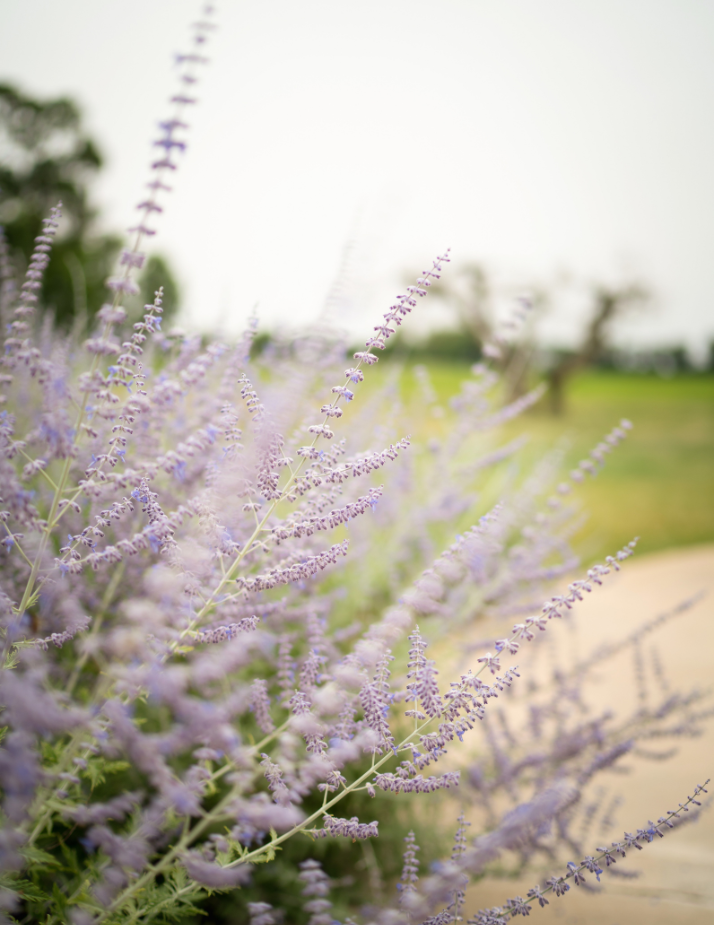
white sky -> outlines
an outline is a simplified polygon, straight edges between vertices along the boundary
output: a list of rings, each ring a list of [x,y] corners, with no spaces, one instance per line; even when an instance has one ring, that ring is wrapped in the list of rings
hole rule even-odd
[[[481,260],[509,285],[548,284],[565,271],[581,283],[639,278],[656,290],[656,305],[617,327],[622,345],[685,342],[696,351],[714,337],[714,53],[714,5],[708,0],[223,0],[216,11],[220,29],[208,50],[212,60],[196,93],[202,101],[192,114],[189,147],[153,246],[171,256],[184,286],[186,319],[203,328],[221,321],[237,331],[256,302],[264,325],[304,322],[317,315],[338,271],[347,241],[353,242],[342,288],[343,321],[354,331],[367,333],[409,273],[418,273],[443,247],[451,245],[455,261]],[[0,4],[0,77],[42,97],[68,94],[78,99],[108,162],[96,190],[107,227],[126,227],[143,191],[155,123],[169,112],[166,99],[173,91],[171,55],[186,48],[187,27],[201,9],[193,0],[4,0]],[[542,329],[546,339],[567,341],[578,328],[578,298],[558,298]],[[434,324],[438,308],[420,302],[421,317]]]

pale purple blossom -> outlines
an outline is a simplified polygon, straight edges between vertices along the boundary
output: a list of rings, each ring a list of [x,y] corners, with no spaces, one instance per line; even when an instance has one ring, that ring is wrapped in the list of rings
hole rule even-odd
[[[242,889],[238,915],[264,925],[284,919],[283,911],[262,900],[262,868],[288,838],[341,839],[331,850],[381,850],[369,843],[390,820],[350,816],[353,792],[373,797],[374,816],[399,800],[401,814],[419,795],[465,786],[464,805],[478,800],[488,824],[467,836],[468,819],[460,815],[452,852],[419,883],[415,834],[407,836],[399,908],[367,911],[373,922],[441,925],[462,918],[467,877],[480,874],[505,851],[517,851],[524,865],[540,851],[551,855],[556,872],[544,885],[475,915],[480,924],[506,921],[569,891],[693,815],[700,789],[675,811],[592,854],[581,853],[573,822],[594,778],[637,750],[645,736],[694,735],[705,713],[700,694],[672,691],[656,670],[636,713],[619,725],[602,711],[587,711],[579,678],[622,647],[635,648],[658,621],[582,660],[559,663],[549,690],[529,676],[521,723],[508,708],[519,670],[500,663],[536,644],[553,619],[576,616],[579,604],[633,553],[634,542],[573,580],[567,500],[577,482],[598,472],[632,425],[624,421],[597,444],[564,482],[555,462],[544,463],[514,488],[503,481],[503,500],[484,515],[480,506],[484,474],[516,455],[520,442],[482,444],[482,431],[508,421],[539,399],[540,387],[503,406],[492,400],[497,373],[478,365],[452,404],[455,425],[405,457],[410,438],[397,439],[398,384],[388,385],[386,414],[373,393],[353,402],[365,371],[441,273],[448,250],[391,304],[335,387],[347,346],[325,323],[292,342],[278,338],[256,361],[255,318],[235,345],[161,328],[163,292],[127,323],[147,241],[165,210],[166,174],[175,172],[187,146],[184,110],[191,105],[211,23],[203,18],[192,30],[190,52],[177,56],[179,90],[152,146],[158,150],[132,235],[108,284],[112,298],[94,314],[83,345],[34,322],[60,212],[45,220],[21,288],[11,283],[7,247],[0,238],[1,299],[7,333],[1,383],[7,394],[0,417],[2,678],[0,861],[11,879],[47,851],[62,860],[48,875],[38,863],[32,877],[59,889],[78,925],[104,914],[116,921],[154,914],[183,915],[179,898],[202,904],[202,891]],[[459,649],[474,620],[484,614],[507,622],[487,644],[462,649],[471,666],[442,689],[426,647],[443,637]],[[306,917],[315,925],[332,923],[328,875],[310,858],[298,867]],[[478,755],[462,773],[453,767],[465,735],[479,736]],[[63,849],[67,827],[81,846],[81,884]],[[421,371],[420,414],[439,410],[436,391]],[[519,302],[510,330],[523,322],[529,303]],[[509,343],[499,332],[490,351],[502,356]],[[429,773],[448,754],[450,770]],[[336,530],[333,545],[317,534]],[[585,810],[593,826],[600,810]]]

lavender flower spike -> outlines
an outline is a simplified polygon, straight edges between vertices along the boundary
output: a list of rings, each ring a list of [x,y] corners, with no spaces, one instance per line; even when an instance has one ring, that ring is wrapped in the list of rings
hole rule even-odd
[[[447,250],[392,303],[342,372],[349,345],[325,322],[293,338],[258,338],[255,316],[235,341],[196,331],[162,330],[165,308],[161,286],[143,310],[132,301],[175,174],[188,147],[189,121],[214,24],[211,4],[205,6],[176,65],[178,85],[152,144],[151,175],[105,304],[87,306],[92,325],[83,346],[76,331],[56,330],[41,296],[60,216],[56,209],[45,219],[25,276],[16,277],[8,242],[0,231],[0,310],[5,338],[0,367],[0,689],[0,919],[118,925],[184,920],[221,907],[230,920],[266,925],[295,920],[333,924],[329,873],[340,872],[340,907],[379,925],[446,925],[464,918],[466,883],[508,851],[523,863],[547,853],[553,868],[545,883],[475,915],[481,925],[508,921],[582,887],[700,812],[702,786],[676,809],[593,850],[589,832],[611,828],[619,794],[604,795],[597,777],[630,755],[665,761],[670,739],[697,735],[712,712],[707,692],[677,685],[664,661],[641,644],[664,620],[652,621],[622,642],[607,641],[575,662],[549,646],[547,680],[522,691],[514,656],[570,615],[634,552],[635,540],[553,593],[542,589],[572,573],[576,557],[570,543],[577,521],[566,500],[576,484],[597,473],[631,426],[620,421],[567,476],[560,472],[557,452],[523,475],[515,459],[524,441],[485,435],[534,404],[542,387],[502,402],[498,368],[476,364],[449,406],[423,369],[416,401],[395,377],[376,377],[363,402],[355,401],[366,373],[451,259]],[[479,805],[471,836],[463,814],[450,852],[419,878],[417,836],[433,840],[426,800],[458,786],[464,806]],[[606,712],[590,696],[586,675],[626,648],[635,651],[635,705]],[[443,687],[426,639],[444,639],[453,651],[476,652],[472,665]],[[388,897],[384,882],[386,853],[413,826],[405,841],[399,896]],[[473,643],[474,616],[520,621],[488,643]],[[504,365],[517,346],[499,334],[492,342]],[[501,500],[484,515],[484,502],[497,486]],[[470,756],[460,748],[467,735],[475,740]],[[516,322],[530,312],[522,301]]]

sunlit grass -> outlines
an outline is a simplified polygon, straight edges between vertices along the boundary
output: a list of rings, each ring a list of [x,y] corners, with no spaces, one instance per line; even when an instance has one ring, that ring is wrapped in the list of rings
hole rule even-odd
[[[545,449],[566,442],[564,472],[580,461],[623,416],[636,425],[626,441],[608,458],[605,468],[593,479],[588,478],[577,492],[589,517],[574,539],[576,548],[587,561],[607,555],[637,534],[640,538],[640,553],[714,540],[714,376],[684,375],[669,379],[646,375],[593,371],[579,375],[568,388],[565,414],[557,418],[549,413],[545,402],[504,427],[503,442],[525,432],[530,440],[522,455],[523,468],[541,457]],[[446,411],[443,419],[428,413],[418,414],[422,395],[411,366],[406,366],[400,381],[401,398],[418,422],[413,438],[424,441],[445,431],[453,413],[447,400],[458,392],[461,380],[470,374],[467,364],[432,363],[429,367],[432,383]],[[393,360],[381,366],[373,381],[375,388]]]

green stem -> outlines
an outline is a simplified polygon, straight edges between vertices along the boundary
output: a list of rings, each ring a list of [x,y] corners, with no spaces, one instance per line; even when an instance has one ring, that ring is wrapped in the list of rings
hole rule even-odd
[[[235,785],[229,792],[212,810],[163,857],[161,861],[119,895],[98,920],[98,924],[118,910],[133,896],[141,890],[159,874],[165,871],[181,853],[212,825],[219,821],[224,809],[239,795],[239,785]],[[249,862],[279,845],[315,822],[331,808],[360,786],[385,763],[394,756],[391,750],[378,761],[348,787],[342,790],[309,817],[282,835],[227,865],[226,869]],[[397,752],[405,749],[417,734],[418,734],[435,719],[430,717],[421,727],[403,740],[397,748]],[[128,921],[127,925],[136,920],[138,916]],[[263,742],[253,748],[261,747]]]
[[[104,618],[116,591],[123,578],[126,568],[126,561],[122,560],[115,570],[109,583],[106,588],[100,605],[99,612],[93,624],[91,632],[84,642],[96,637],[103,623]],[[78,680],[80,674],[90,655],[89,649],[86,645],[84,650],[77,661],[67,684],[66,691],[70,695]]]
[[[232,581],[238,568],[246,555],[254,549],[254,544],[280,501],[284,500],[289,490],[294,484],[307,457],[302,457],[296,469],[292,471],[286,483],[281,490],[280,497],[272,501],[262,519],[257,523],[255,528],[244,547],[224,573],[218,585],[210,595],[196,615],[180,634],[178,639],[170,645],[167,657],[175,652],[183,639],[195,630],[211,609],[227,584]],[[317,434],[309,446],[314,447],[318,438]],[[329,417],[325,416],[324,424],[328,421]]]
[[[7,525],[7,524],[3,519],[2,524],[5,530],[9,537],[11,537],[15,546],[24,560],[32,567],[32,562],[29,558],[25,553],[21,546]]]
[[[53,530],[61,518],[64,511],[58,512],[59,503],[67,485],[71,468],[73,457],[70,453],[65,459],[52,501],[47,519],[47,525],[43,532],[27,584],[18,610],[20,614],[24,613],[32,599],[37,577],[46,548]],[[72,448],[77,445],[86,413],[86,405],[91,391],[88,387],[82,395],[82,399],[75,424]],[[99,355],[95,353],[88,373],[90,383],[99,364]],[[102,338],[108,333],[110,325],[106,324],[102,333]],[[115,296],[115,304],[118,304],[118,297]],[[64,510],[69,509],[70,505],[66,505]]]
[[[92,628],[92,632],[88,638],[96,636],[103,622],[105,614],[122,579],[127,565],[123,560],[115,570],[111,580],[104,592],[97,617]],[[75,755],[77,742],[84,737],[84,731],[74,733],[67,748],[64,750],[62,762],[57,773],[68,769]],[[81,671],[89,657],[89,652],[86,648],[79,658],[67,683],[65,690],[67,694],[71,694],[79,678]],[[28,840],[28,844],[33,844],[37,837],[41,834],[52,815],[52,810],[46,809],[35,826]],[[104,701],[106,692],[102,694],[101,687],[106,685],[106,679],[100,679],[99,690],[95,692],[92,698],[93,703]],[[50,788],[45,788],[35,800],[43,803]]]
[[[49,484],[53,490],[57,491],[57,487],[54,482],[46,472],[45,470],[41,469],[37,472],[44,477]],[[21,449],[19,451],[22,456],[30,463],[34,463],[36,461],[28,454]]]

